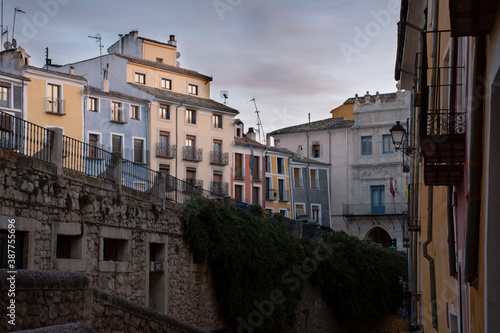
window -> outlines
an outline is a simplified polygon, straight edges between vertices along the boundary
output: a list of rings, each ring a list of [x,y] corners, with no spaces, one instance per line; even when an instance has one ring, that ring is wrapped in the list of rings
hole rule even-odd
[[[64,113],[62,101],[61,96],[61,88],[59,85],[49,84],[47,86],[47,112],[63,114]]]
[[[312,189],[316,189],[319,188],[318,170],[314,169],[310,169],[310,181],[311,187]]]
[[[188,147],[188,149],[186,150],[193,151],[194,151],[196,142],[196,137],[191,135],[187,135],[186,138],[186,147]]]
[[[265,156],[265,172],[266,172],[270,173],[271,171],[271,163],[270,165],[271,158],[269,156]]]
[[[372,136],[363,136],[362,138],[361,136],[362,148],[361,146],[362,155],[372,155]]]
[[[236,136],[238,137],[242,137],[242,132],[241,128],[237,128],[236,131]]]
[[[284,171],[285,168],[284,167],[284,159],[282,158],[277,158],[277,172],[278,174],[282,174],[286,173]]]
[[[243,185],[235,185],[234,192],[234,197],[237,201],[242,202],[243,202]]]
[[[222,123],[223,117],[222,115],[214,114],[213,117],[213,128],[221,129],[223,128]]]
[[[222,140],[216,139],[214,139],[213,142],[213,151],[214,157],[216,156],[220,158],[222,154]]]
[[[319,158],[320,156],[320,145],[318,144],[313,144],[312,149],[312,157],[315,158]]]
[[[16,229],[15,236],[15,248],[14,250],[9,242],[9,237],[10,233],[6,230],[0,230],[0,268],[7,268],[12,269],[9,262],[9,252],[12,256],[12,251],[15,251],[14,255],[15,261],[15,268],[18,269],[26,268],[27,261],[24,255],[25,246],[24,242],[25,236],[28,233],[17,231]]]
[[[288,217],[288,210],[286,209],[279,209],[279,214],[284,217]]]
[[[322,222],[321,221],[320,206],[318,205],[311,205],[311,215],[312,213],[311,219],[318,223]]]
[[[161,58],[157,57],[156,60],[156,62],[162,64],[163,62],[163,58]]]
[[[301,168],[293,168],[294,186],[295,187],[299,188],[302,187],[302,181]]]
[[[162,78],[161,81],[161,86],[162,88],[171,90],[172,88],[172,81],[169,79]]]
[[[196,161],[198,156],[197,157],[196,144],[196,137],[191,135],[187,135],[186,137],[186,141],[183,158],[186,160],[192,160]]]
[[[124,122],[122,104],[117,102],[112,102],[111,119],[111,121],[120,122]]]
[[[6,107],[10,107],[10,84],[8,84],[0,82],[0,106]]]
[[[189,124],[196,124],[196,111],[194,110],[189,109],[187,110],[186,111],[186,122]]]
[[[160,119],[170,119],[170,105],[160,104],[159,109],[159,115]]]
[[[196,175],[196,169],[194,168],[187,168],[186,171],[186,181],[188,184],[195,185]]]
[[[135,83],[143,84],[147,83],[145,82],[146,80],[146,75],[141,73],[135,73]]]
[[[89,157],[92,158],[98,158],[98,151],[99,139],[99,135],[97,134],[89,134],[89,143],[90,147],[89,152]]]
[[[188,92],[189,94],[198,95],[198,86],[193,84],[188,84]]]
[[[98,112],[98,99],[96,98],[90,97],[89,100],[89,105],[88,107],[89,111],[96,112]]]
[[[295,211],[296,219],[299,219],[301,217],[307,217],[307,215],[305,211],[305,205],[303,204],[295,204]]]
[[[57,235],[57,243],[56,256],[57,258],[74,259],[81,259],[81,237],[79,236]]]
[[[126,253],[127,241],[122,239],[103,238],[103,261],[126,261],[127,257]]]
[[[258,156],[254,156],[254,161],[253,176],[252,174],[253,180],[261,181],[260,166],[260,157]]]
[[[372,210],[372,214],[385,214],[385,187],[383,186],[371,186],[371,198]]]
[[[283,179],[278,179],[278,195],[279,201],[287,201],[287,193],[285,185],[285,180]]]
[[[212,192],[213,192],[220,195],[224,194],[225,190],[223,185],[224,185],[222,181],[222,172],[218,171],[213,171],[213,177],[212,188]]]
[[[170,165],[166,164],[160,164],[159,167],[159,171],[166,174],[166,175],[170,175]]]
[[[159,140],[158,147],[157,156],[170,156],[169,151],[170,150],[169,143],[169,132],[164,131],[160,131],[159,136]]]
[[[144,159],[143,155],[144,149],[144,140],[142,139],[134,139],[134,162],[137,163],[144,163]]]
[[[235,153],[235,159],[234,174],[234,178],[237,179],[244,179],[243,160],[243,154],[237,153]]]
[[[272,188],[272,181],[270,177],[266,177],[265,182],[265,190],[266,200],[269,201],[273,201],[274,199],[274,191]]]
[[[112,135],[112,152],[114,153],[118,152],[121,153],[122,151],[122,136],[118,135]]]
[[[260,202],[260,189],[262,188],[254,186],[253,189],[252,196],[253,200],[252,204],[259,204]]]
[[[130,117],[131,119],[140,120],[140,110],[139,106],[131,105],[130,108]]]
[[[394,153],[393,148],[391,135],[383,135],[383,153],[386,154],[390,153]]]

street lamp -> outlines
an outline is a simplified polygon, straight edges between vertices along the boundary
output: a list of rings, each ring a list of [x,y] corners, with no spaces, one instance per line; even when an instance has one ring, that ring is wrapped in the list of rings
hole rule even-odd
[[[403,140],[405,136],[406,132],[405,128],[401,125],[400,121],[397,121],[396,123],[390,130],[391,135],[394,146],[397,150],[401,149],[403,145]]]

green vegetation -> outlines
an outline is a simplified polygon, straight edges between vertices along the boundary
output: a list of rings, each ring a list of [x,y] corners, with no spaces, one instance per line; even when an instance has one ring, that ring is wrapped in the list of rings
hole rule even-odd
[[[379,248],[368,241],[361,241],[342,232],[336,232],[326,241],[319,245],[308,240],[298,241],[285,230],[281,220],[269,220],[258,205],[253,207],[250,212],[235,208],[227,209],[198,195],[187,207],[184,224],[184,239],[193,254],[196,261],[210,264],[219,306],[227,322],[234,328],[258,331],[280,329],[292,326],[295,321],[295,313],[305,279],[310,278],[313,283],[321,288],[324,297],[333,307],[335,315],[340,322],[375,320],[395,312],[404,296],[402,287],[399,283],[400,276],[406,280],[406,260],[404,255],[392,250]]]

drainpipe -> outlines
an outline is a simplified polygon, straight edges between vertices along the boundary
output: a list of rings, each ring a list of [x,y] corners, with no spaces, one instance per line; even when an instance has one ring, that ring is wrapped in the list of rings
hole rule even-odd
[[[332,146],[331,133],[329,128],[328,127],[327,131],[329,135],[329,163],[330,165],[328,169],[328,173],[329,193],[329,199],[328,203],[329,207],[329,217],[330,215],[329,222],[329,227],[332,228],[331,220],[332,218],[331,202],[332,184],[331,178],[332,174]],[[346,176],[347,174],[347,163],[346,165]],[[346,177],[346,185],[348,181]],[[346,143],[346,148],[347,146],[347,141]],[[346,130],[346,134],[347,136],[347,132]]]
[[[453,186],[447,186],[447,206],[448,228],[448,250],[449,262],[450,276],[457,276],[456,264],[455,247],[455,235],[454,222],[453,199]]]
[[[435,268],[435,262],[433,257],[429,255],[427,247],[432,242],[433,226],[433,186],[428,186],[428,198],[427,207],[428,211],[427,224],[427,239],[423,244],[423,255],[429,262],[429,271],[431,302],[431,306],[432,326],[438,331],[438,324],[436,291]],[[432,35],[432,42],[431,61],[433,70],[431,72],[431,80],[430,78],[431,85],[435,85],[437,79],[436,70],[438,63],[438,59],[437,55],[440,45],[438,45],[438,38],[437,34],[439,22],[439,0],[433,0],[432,23],[432,30],[435,31]],[[436,105],[436,95],[435,86],[429,91],[430,102],[433,107]]]
[[[474,55],[473,72],[474,78],[472,84],[472,105],[470,115],[470,138],[468,150],[469,154],[469,191],[467,195],[467,215],[466,238],[465,261],[465,281],[477,288],[479,245],[480,221],[481,197],[482,165],[482,152],[483,118],[485,86],[486,44],[486,38],[484,34],[475,38]]]

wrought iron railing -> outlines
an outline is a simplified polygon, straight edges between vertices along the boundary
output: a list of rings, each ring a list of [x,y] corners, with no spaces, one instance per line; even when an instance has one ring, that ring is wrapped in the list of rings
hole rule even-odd
[[[171,158],[175,158],[176,156],[176,145],[157,143],[156,146],[156,156],[158,157]]]
[[[114,181],[112,159],[112,153],[100,148],[63,135],[63,148],[62,163],[63,167],[71,170],[76,171],[98,178],[106,179],[110,181]]]
[[[144,193],[147,193],[154,196],[160,196],[160,172],[150,169],[147,166],[135,163],[125,159],[123,159],[122,164],[122,186],[128,187]]]
[[[184,160],[200,162],[203,158],[203,150],[202,148],[198,148],[198,149],[191,146],[184,146],[183,149],[183,158]]]
[[[65,115],[65,109],[64,104],[65,106],[65,101],[64,99],[56,98],[58,99],[47,98],[46,103],[46,113]]]
[[[405,211],[407,211],[407,204],[404,202],[396,202],[394,203],[388,203],[380,205],[364,204],[343,204],[343,216],[368,215],[401,214]]]
[[[211,192],[217,195],[225,196],[229,194],[228,193],[229,186],[227,182],[211,182]]]
[[[120,109],[113,109],[112,107],[111,112],[111,121],[121,123],[126,123],[124,117],[124,113],[123,109],[119,108]]]
[[[446,110],[441,110],[437,112],[430,112],[430,111],[426,113],[426,135],[440,135],[461,134],[465,134],[466,126],[466,114],[463,112],[455,112],[451,113]]]
[[[274,189],[267,189],[265,192],[266,201],[272,201],[276,200],[276,190]]]
[[[52,163],[52,151],[54,144],[54,132],[45,128],[21,119],[7,113],[0,111],[0,147],[6,149],[47,162]]]
[[[210,162],[211,164],[224,165],[228,165],[229,163],[229,153],[216,152],[212,151],[210,153]]]

